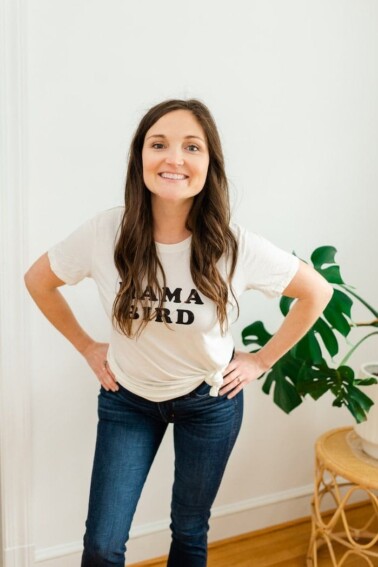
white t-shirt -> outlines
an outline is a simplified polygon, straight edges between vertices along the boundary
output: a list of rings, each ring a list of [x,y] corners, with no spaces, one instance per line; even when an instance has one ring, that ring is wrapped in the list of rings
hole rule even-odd
[[[187,394],[205,380],[212,385],[211,394],[216,396],[223,380],[222,375],[230,360],[234,346],[230,329],[222,336],[214,303],[195,288],[190,271],[191,237],[177,244],[155,244],[166,275],[165,306],[169,329],[165,323],[161,313],[157,312],[153,321],[149,322],[138,338],[128,338],[111,325],[110,344],[107,357],[109,366],[120,384],[135,394],[156,402],[163,401]],[[74,285],[86,277],[95,279],[105,311],[111,320],[113,302],[120,286],[120,277],[114,263],[114,250],[124,209],[120,206],[102,212],[86,222],[65,239],[48,250],[48,255],[52,271],[68,285]],[[245,290],[252,289],[259,290],[269,297],[279,296],[294,276],[299,266],[299,258],[277,247],[261,236],[253,233],[234,223],[230,226],[236,237],[239,248],[238,259],[232,282],[233,291],[238,299]],[[234,299],[229,292],[228,317],[231,322],[236,312]],[[218,268],[226,282],[226,261],[224,257],[218,261]]]

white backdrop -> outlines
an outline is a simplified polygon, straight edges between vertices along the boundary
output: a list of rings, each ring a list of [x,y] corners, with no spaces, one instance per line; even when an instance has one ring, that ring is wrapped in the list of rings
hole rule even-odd
[[[35,0],[21,5],[24,41],[18,48],[24,59],[24,114],[17,120],[24,127],[26,151],[20,157],[26,175],[18,221],[26,236],[20,243],[24,271],[45,250],[98,211],[122,203],[128,144],[145,109],[167,97],[199,97],[211,108],[222,136],[235,220],[307,260],[314,247],[329,243],[337,248],[343,276],[371,303],[376,302],[377,264],[372,262],[376,248],[378,100],[378,4],[373,0],[269,0],[191,2],[187,5],[168,0],[135,3],[122,0]],[[28,369],[31,427],[28,438],[32,464],[29,486],[31,494],[30,530],[22,532],[27,541],[3,539],[9,566],[18,547],[30,546],[36,555],[23,564],[42,564],[46,567],[73,567],[79,564],[96,430],[98,382],[84,361],[24,296],[22,305],[28,349],[19,364]],[[329,397],[315,403],[309,400],[288,417],[254,383],[246,390],[244,425],[215,504],[211,536],[212,541],[308,514],[312,487],[313,449],[315,437],[329,428],[353,423],[347,411],[333,408]],[[169,432],[157,456],[136,514],[129,552],[130,563],[166,553],[169,543],[169,505],[173,463],[171,436]],[[109,327],[92,281],[87,280],[78,286],[62,288],[82,325],[98,340],[107,340]],[[235,345],[241,349],[240,330],[260,318],[271,332],[280,324],[278,302],[250,292],[241,300],[241,317],[234,327]],[[362,360],[374,358],[373,342],[362,347],[351,362],[357,369]],[[363,311],[356,310],[356,318],[367,318]],[[12,300],[4,308],[12,311]]]

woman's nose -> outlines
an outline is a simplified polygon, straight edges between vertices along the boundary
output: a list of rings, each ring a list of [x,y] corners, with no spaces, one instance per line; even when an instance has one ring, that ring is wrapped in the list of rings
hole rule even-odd
[[[166,158],[166,163],[172,165],[183,165],[184,161],[184,160],[181,153],[179,152],[171,152]]]

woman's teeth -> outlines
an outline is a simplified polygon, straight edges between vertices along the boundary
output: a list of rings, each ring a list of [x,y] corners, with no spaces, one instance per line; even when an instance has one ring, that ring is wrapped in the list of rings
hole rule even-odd
[[[181,174],[167,173],[161,173],[160,176],[164,178],[176,180],[182,180],[186,178],[186,176]]]

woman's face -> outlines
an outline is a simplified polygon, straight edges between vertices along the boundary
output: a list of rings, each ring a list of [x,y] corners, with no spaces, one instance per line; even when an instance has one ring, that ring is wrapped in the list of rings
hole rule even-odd
[[[147,131],[142,151],[143,173],[144,183],[151,192],[154,199],[176,202],[192,200],[203,188],[206,180],[209,163],[209,154],[205,134],[201,126],[191,112],[186,110],[175,110],[163,116]]]

